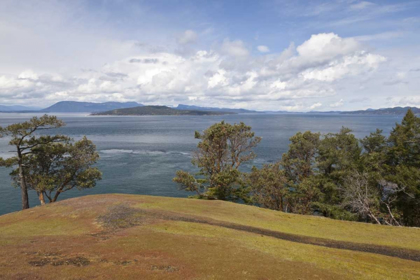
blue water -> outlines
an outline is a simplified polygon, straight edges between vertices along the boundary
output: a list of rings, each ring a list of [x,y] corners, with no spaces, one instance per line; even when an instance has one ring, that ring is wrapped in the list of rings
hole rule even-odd
[[[396,122],[401,122],[402,116],[363,116],[341,115],[313,115],[309,114],[289,115],[285,114],[277,115],[257,115],[249,114],[218,116],[140,116],[136,117],[90,116],[86,114],[56,114],[67,123],[65,127],[47,132],[53,134],[57,133],[69,135],[75,139],[80,139],[84,134],[96,144],[101,157],[98,166],[103,173],[103,178],[95,188],[82,191],[74,190],[61,194],[60,199],[91,194],[115,193],[141,194],[180,197],[185,197],[190,194],[179,190],[176,184],[171,181],[178,169],[192,170],[190,154],[195,148],[198,141],[194,138],[194,130],[201,131],[213,124],[222,120],[232,123],[242,122],[251,126],[258,136],[264,138],[255,150],[257,157],[251,164],[259,166],[264,163],[277,161],[287,149],[289,143],[288,139],[297,132],[310,130],[323,133],[338,132],[342,126],[350,127],[358,138],[363,137],[378,128],[383,129],[387,135]],[[20,191],[12,187],[8,169],[0,168],[0,215],[19,210],[20,206]],[[25,121],[35,114],[0,113],[0,126]],[[4,138],[0,140],[0,157],[10,156],[11,147],[7,145],[8,140]],[[30,192],[30,206],[40,205],[35,193]]]

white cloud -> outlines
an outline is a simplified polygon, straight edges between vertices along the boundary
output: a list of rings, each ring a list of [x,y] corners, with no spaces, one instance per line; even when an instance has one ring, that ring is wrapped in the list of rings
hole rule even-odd
[[[330,107],[334,108],[343,106],[344,105],[344,101],[345,100],[341,99],[340,100],[334,103],[330,104]]]
[[[323,67],[319,67],[318,69],[309,69],[303,72],[304,79],[311,79],[329,82],[337,80],[349,75],[354,76],[364,72],[376,69],[382,62],[386,61],[385,57],[368,53],[362,51],[358,52],[351,56],[346,56],[334,61],[332,61],[327,65]]]
[[[248,50],[243,42],[239,40],[231,41],[229,39],[225,39],[221,47],[221,52],[230,56],[237,57],[244,57],[249,55],[249,51]]]
[[[270,52],[269,48],[267,46],[263,45],[259,45],[257,48],[259,52],[264,53]]]
[[[197,33],[192,30],[187,30],[177,38],[177,42],[182,45],[184,45],[194,43],[197,41],[198,37]]]
[[[309,107],[309,108],[313,110],[314,109],[322,106],[322,103],[318,103],[320,102],[316,103]]]
[[[388,102],[388,106],[393,107],[399,106],[402,107],[420,107],[420,96],[406,96],[402,97],[395,97],[389,98]]]
[[[322,33],[320,34],[312,35],[310,39],[306,41],[301,45],[297,47],[297,51],[301,57],[313,61],[323,61],[340,56],[347,55],[357,51],[361,49],[359,42],[353,38],[342,38],[337,35],[333,33]]]
[[[52,102],[63,100],[96,101],[136,101],[148,104],[161,104],[174,105],[181,103],[211,106],[243,107],[257,109],[272,109],[304,110],[317,108],[323,104],[312,100],[319,97],[331,97],[336,95],[338,81],[374,72],[386,58],[366,51],[355,39],[345,39],[333,34],[317,34],[296,48],[293,43],[281,53],[252,57],[242,41],[232,41],[225,39],[222,44],[207,50],[198,50],[187,56],[168,51],[157,51],[143,50],[137,54],[113,61],[95,69],[82,71],[70,74],[37,72],[28,70],[16,75],[0,76],[0,103],[14,102],[23,98],[32,105],[45,105],[45,100]],[[340,100],[329,106],[342,106],[344,101]]]

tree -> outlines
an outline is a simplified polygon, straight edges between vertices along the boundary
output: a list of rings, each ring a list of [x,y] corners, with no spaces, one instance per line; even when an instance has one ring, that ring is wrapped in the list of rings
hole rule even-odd
[[[344,179],[355,170],[359,170],[361,167],[360,159],[362,151],[356,138],[348,128],[343,127],[340,132],[335,134],[331,133],[327,134],[320,142],[318,152],[316,159],[317,163],[316,167],[317,171],[316,178],[323,194],[321,201],[316,203],[316,206],[325,216],[340,219],[352,219],[352,215],[339,206],[343,199],[339,190],[344,183]]]
[[[410,108],[407,112],[403,119],[401,124],[396,124],[391,133],[388,139],[388,143],[390,147],[388,155],[390,164],[395,166],[399,164],[403,164],[409,166],[420,168],[420,118],[416,117]]]
[[[252,160],[255,156],[253,149],[262,139],[255,136],[250,127],[242,123],[232,125],[222,121],[211,126],[202,133],[195,131],[195,138],[201,140],[196,147],[198,148],[193,155],[192,164],[200,169],[196,176],[184,171],[178,171],[176,177],[172,180],[179,184],[181,189],[196,192],[199,197],[204,197],[212,199],[231,200],[245,199],[244,189],[240,183],[241,173],[239,169],[243,163]]]
[[[0,137],[11,137],[9,144],[15,147],[16,151],[16,156],[5,160],[0,158],[0,165],[8,167],[17,166],[17,173],[20,189],[21,187],[22,209],[29,209],[28,189],[25,175],[27,171],[25,165],[26,159],[32,152],[32,150],[40,146],[58,142],[65,141],[67,137],[60,135],[51,136],[47,135],[38,137],[33,134],[36,132],[42,130],[56,128],[64,126],[65,123],[53,116],[45,115],[39,118],[34,116],[30,121],[10,125],[6,127],[0,127]]]
[[[382,135],[383,130],[377,129],[376,131],[365,137],[361,140],[359,140],[367,154],[377,153],[381,153],[386,149],[387,145],[387,141],[386,137]]]
[[[314,174],[315,158],[317,153],[320,140],[320,133],[314,133],[307,131],[303,133],[299,132],[297,134],[290,138],[291,144],[289,145],[289,149],[287,153],[283,154],[281,164],[285,171],[285,173],[289,180],[294,184],[298,184],[306,178],[310,177]]]
[[[321,190],[321,181],[315,176],[310,176],[298,184],[294,185],[293,188],[289,188],[290,192],[287,197],[288,197],[288,207],[287,211],[292,213],[309,215],[314,213],[315,207],[318,202],[322,201],[323,197],[323,194]]]
[[[252,170],[248,176],[249,184],[251,186],[251,190],[252,202],[265,208],[282,211],[285,211],[287,206],[287,196],[289,192],[287,184],[287,179],[281,167],[280,163],[273,164],[268,164],[264,165],[260,170],[254,166]]]
[[[416,117],[412,111],[408,110],[401,123],[396,125],[393,129],[387,141],[388,148],[386,154],[386,163],[385,167],[384,178],[388,181],[398,185],[403,191],[398,193],[398,199],[396,203],[398,207],[403,213],[404,224],[412,226],[420,226],[420,118]]]
[[[363,219],[369,218],[378,224],[381,224],[379,217],[380,213],[379,209],[380,203],[379,201],[380,197],[379,190],[374,188],[370,187],[368,178],[367,174],[355,172],[347,177],[344,181],[343,187],[341,189],[343,197],[342,206],[346,208],[347,206],[352,211],[359,215]]]
[[[60,143],[54,143],[40,146],[33,150],[31,155],[26,160],[27,171],[25,175],[28,188],[37,191],[41,204],[45,204],[45,197],[47,197],[50,203],[56,201],[61,193],[68,191],[75,188],[80,190],[96,186],[96,181],[101,179],[102,174],[97,168],[91,167],[96,163],[99,158],[95,145],[84,136],[81,140],[74,143],[67,141]]]
[[[355,172],[346,177],[344,185],[341,189],[342,191],[343,199],[342,206],[350,208],[350,210],[358,215],[362,220],[371,221],[378,224],[395,225],[400,226],[401,213],[398,210],[394,205],[398,197],[398,193],[403,192],[405,189],[394,183],[389,182],[383,179],[374,182],[368,173],[360,173],[356,171]]]

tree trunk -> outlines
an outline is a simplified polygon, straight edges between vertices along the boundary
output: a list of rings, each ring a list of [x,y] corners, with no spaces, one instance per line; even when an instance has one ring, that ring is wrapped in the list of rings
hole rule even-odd
[[[30,208],[29,207],[28,191],[27,189],[26,182],[23,170],[22,156],[21,152],[18,147],[18,159],[19,171],[19,175],[21,191],[22,210]]]
[[[39,198],[41,205],[45,205],[45,201],[44,196],[42,192],[40,192],[38,193],[39,197]]]

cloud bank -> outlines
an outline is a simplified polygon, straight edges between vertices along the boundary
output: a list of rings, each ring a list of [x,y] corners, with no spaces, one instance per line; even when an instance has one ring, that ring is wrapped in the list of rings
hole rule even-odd
[[[24,71],[17,75],[0,75],[0,99],[2,103],[15,103],[23,98],[30,103],[51,102],[63,100],[92,101],[136,101],[148,104],[170,104],[187,103],[200,105],[225,106],[261,109],[296,110],[307,110],[320,107],[321,103],[312,100],[336,95],[338,81],[361,75],[367,75],[375,71],[387,59],[383,56],[369,51],[358,40],[351,38],[342,38],[333,33],[323,33],[313,35],[296,48],[293,43],[281,53],[253,56],[245,44],[239,40],[224,39],[220,44],[206,50],[196,50],[186,55],[174,52],[141,50],[139,54],[108,63],[97,69],[84,70],[70,75],[55,73],[35,72],[31,70]],[[181,45],[192,43],[197,37],[194,31],[187,30],[177,41]],[[344,102],[341,100],[329,106],[338,107]],[[269,48],[260,48],[260,52],[266,52]]]

